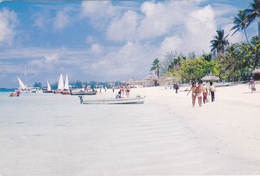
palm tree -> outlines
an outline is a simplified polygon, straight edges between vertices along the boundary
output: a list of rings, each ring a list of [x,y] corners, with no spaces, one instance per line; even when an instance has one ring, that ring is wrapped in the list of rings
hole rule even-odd
[[[159,79],[159,75],[160,63],[158,58],[156,58],[151,65],[152,65],[151,69],[149,70],[153,71],[151,70],[155,70],[155,73]]]
[[[247,25],[250,25],[252,21],[257,18],[258,20],[258,37],[260,40],[260,0],[253,0],[253,2],[250,2],[249,8],[251,5],[252,9],[245,9],[244,11],[249,14],[247,16],[249,24]]]
[[[232,33],[232,37],[238,30],[242,30],[244,31],[247,42],[247,43],[249,42],[248,39],[246,31],[246,27],[247,28],[249,24],[247,16],[245,11],[241,10],[239,10],[237,14],[237,17],[234,17],[231,23],[235,24],[234,25],[231,29],[231,30],[235,30],[233,34]]]
[[[209,62],[212,60],[212,54],[208,54],[204,53],[202,56],[203,59]]]
[[[228,36],[228,35],[224,37],[224,30],[217,30],[217,32],[216,30],[217,34],[218,35],[214,36],[214,40],[212,40],[209,42],[213,45],[210,46],[212,47],[211,51],[215,53],[216,51],[218,56],[220,53],[223,54],[224,54],[225,48],[225,46],[229,44],[228,40],[226,39]]]

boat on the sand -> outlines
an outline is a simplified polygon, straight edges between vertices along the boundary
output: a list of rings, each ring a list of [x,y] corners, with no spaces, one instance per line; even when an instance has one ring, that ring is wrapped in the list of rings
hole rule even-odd
[[[145,97],[138,96],[134,98],[117,98],[119,99],[114,98],[98,99],[84,99],[83,96],[79,96],[80,100],[80,103],[83,104],[143,104],[144,102]]]
[[[20,93],[19,91],[15,92],[11,92],[10,94],[10,97],[19,97]]]

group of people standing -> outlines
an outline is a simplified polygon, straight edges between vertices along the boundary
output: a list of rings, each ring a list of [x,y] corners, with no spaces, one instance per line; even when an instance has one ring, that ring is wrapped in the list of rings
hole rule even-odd
[[[127,97],[128,99],[130,95],[130,91],[131,89],[129,83],[127,86],[123,85],[121,87],[117,95],[116,94],[116,99],[119,98],[123,98],[122,94],[123,96],[125,91]]]
[[[213,82],[210,82],[210,86],[208,90],[207,86],[201,80],[198,84],[198,86],[196,86],[196,82],[193,82],[192,85],[191,89],[190,89],[187,94],[188,96],[191,91],[192,93],[192,105],[194,108],[195,104],[196,98],[198,98],[198,102],[200,107],[202,106],[202,101],[205,105],[206,102],[208,102],[208,95],[211,95],[211,101],[214,102],[215,98],[215,93],[216,89],[213,85]]]

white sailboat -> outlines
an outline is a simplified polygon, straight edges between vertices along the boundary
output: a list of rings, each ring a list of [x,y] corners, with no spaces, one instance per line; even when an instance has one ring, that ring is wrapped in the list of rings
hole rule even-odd
[[[65,94],[71,94],[70,90],[69,92],[69,87],[68,74],[67,74],[65,78],[65,81],[64,90],[60,93]]]
[[[56,89],[54,92],[55,93],[61,93],[64,89],[63,77],[61,73],[59,80],[58,85],[57,91]]]
[[[30,93],[30,89],[28,88],[27,87],[21,80],[17,75],[18,82],[19,80],[19,86],[21,86],[17,89],[21,92]]]
[[[47,93],[53,93],[53,90],[52,92],[51,87],[48,81],[49,80],[45,80],[47,81],[47,90],[42,92]]]

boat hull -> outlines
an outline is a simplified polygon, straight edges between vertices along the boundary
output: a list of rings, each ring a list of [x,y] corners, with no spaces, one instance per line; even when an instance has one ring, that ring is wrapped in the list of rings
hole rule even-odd
[[[72,93],[69,91],[61,91],[61,94],[66,95],[70,95]]]
[[[87,99],[89,100],[84,100],[82,96],[78,96],[80,97],[80,100],[81,104],[144,104],[144,97],[131,98],[127,98],[111,99],[101,99],[91,100]]]
[[[43,91],[43,93],[53,93],[53,91]]]
[[[61,94],[62,91],[60,90],[55,90],[54,93],[57,94]]]
[[[97,92],[96,91],[94,92],[86,92],[82,91],[84,92],[80,91],[74,91],[76,92],[71,92],[71,95],[96,95]]]

